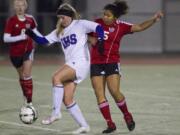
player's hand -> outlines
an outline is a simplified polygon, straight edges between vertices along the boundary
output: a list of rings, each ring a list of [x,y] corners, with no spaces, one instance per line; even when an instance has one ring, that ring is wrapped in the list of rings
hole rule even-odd
[[[156,22],[162,19],[164,15],[162,11],[158,11],[154,16],[154,18]]]
[[[20,35],[22,39],[22,40],[26,40],[28,38],[26,34],[22,34]]]
[[[32,38],[33,38],[34,34],[35,33],[31,30],[33,29],[26,29],[25,32],[25,34]]]
[[[104,40],[102,40],[98,39],[97,43],[98,47],[98,51],[102,56],[104,53]]]
[[[97,38],[92,36],[89,36],[88,34],[88,43],[94,46],[97,42]]]

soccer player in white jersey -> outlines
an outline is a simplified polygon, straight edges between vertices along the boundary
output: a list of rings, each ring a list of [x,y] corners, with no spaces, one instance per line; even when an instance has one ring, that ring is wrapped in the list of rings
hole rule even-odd
[[[84,117],[78,105],[73,98],[77,84],[84,80],[88,74],[90,66],[90,57],[88,48],[87,37],[87,33],[96,32],[99,40],[99,46],[103,45],[103,40],[104,32],[101,26],[97,23],[91,21],[83,20],[78,19],[78,16],[76,11],[73,7],[68,4],[64,4],[59,7],[57,11],[57,15],[58,19],[57,28],[48,35],[44,37],[40,37],[35,34],[31,29],[26,30],[26,34],[33,38],[37,43],[42,44],[51,44],[56,42],[60,42],[62,46],[63,51],[65,55],[65,64],[57,70],[54,74],[52,78],[53,86],[53,110],[51,115],[47,119],[42,120],[42,124],[48,125],[61,118],[61,112],[60,112],[62,101],[63,101],[67,109],[72,116],[75,120],[80,126],[77,130],[73,131],[73,134],[88,133],[90,130],[89,126]]]

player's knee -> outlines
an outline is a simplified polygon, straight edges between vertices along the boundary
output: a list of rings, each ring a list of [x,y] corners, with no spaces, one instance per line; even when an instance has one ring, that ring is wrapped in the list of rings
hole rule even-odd
[[[106,98],[105,96],[98,96],[97,99],[98,104],[100,104],[108,100]]]
[[[58,76],[54,75],[53,75],[52,80],[52,82],[54,86],[57,85],[62,84],[61,81],[61,80]]]
[[[69,106],[73,103],[73,99],[71,98],[64,98],[64,101],[63,99],[65,106]]]

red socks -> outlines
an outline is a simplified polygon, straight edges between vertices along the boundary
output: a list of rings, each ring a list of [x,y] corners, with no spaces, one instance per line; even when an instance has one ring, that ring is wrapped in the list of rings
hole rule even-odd
[[[33,85],[32,78],[31,78],[27,80],[20,79],[20,81],[19,79],[22,90],[23,94],[26,98],[27,99],[27,103],[33,102],[32,101],[32,96],[33,90],[32,92],[33,88]]]
[[[117,105],[123,114],[124,115],[125,115],[129,114],[128,110],[125,99],[122,100],[118,102],[117,101]]]
[[[103,102],[99,104],[99,108],[101,112],[101,113],[106,121],[108,126],[108,127],[112,127],[112,129],[115,125],[112,120],[110,112],[109,103],[106,101]]]

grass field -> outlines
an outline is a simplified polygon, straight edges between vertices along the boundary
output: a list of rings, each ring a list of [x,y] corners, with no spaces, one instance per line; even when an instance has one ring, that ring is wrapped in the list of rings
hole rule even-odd
[[[112,134],[115,135],[180,135],[180,64],[171,65],[165,64],[151,65],[137,64],[129,65],[124,64],[122,67],[123,79],[122,77],[121,87],[126,99],[130,110],[133,114],[136,122],[136,128],[133,132],[129,132],[127,129],[122,115],[116,106],[114,102],[107,91],[108,98],[111,105],[111,110],[112,116],[117,126],[117,131]],[[33,67],[34,89],[33,99],[34,105],[37,109],[39,113],[38,121],[31,125],[26,125],[21,123],[18,116],[20,108],[23,104],[22,95],[15,70],[10,65],[0,65],[0,135],[61,135],[70,134],[70,132],[78,127],[63,105],[62,112],[63,116],[62,119],[49,126],[41,125],[41,120],[51,112],[51,77],[53,72],[57,69],[58,65],[53,65],[49,66],[45,65],[36,65]],[[106,126],[104,121],[98,110],[95,97],[90,82],[89,77],[78,86],[75,97],[91,127],[91,132],[87,135],[100,135],[102,131]]]

